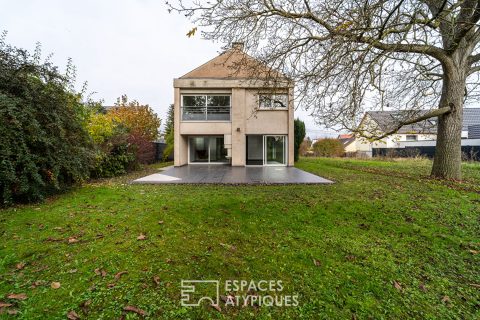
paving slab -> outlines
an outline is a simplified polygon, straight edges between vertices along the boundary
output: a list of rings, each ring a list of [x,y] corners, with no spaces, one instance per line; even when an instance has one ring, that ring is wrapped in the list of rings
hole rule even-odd
[[[239,167],[234,167],[227,165],[204,165],[196,164],[194,165],[188,165],[180,167],[165,167],[163,171],[132,181],[136,184],[329,184],[334,182],[304,171],[294,167],[253,166]]]

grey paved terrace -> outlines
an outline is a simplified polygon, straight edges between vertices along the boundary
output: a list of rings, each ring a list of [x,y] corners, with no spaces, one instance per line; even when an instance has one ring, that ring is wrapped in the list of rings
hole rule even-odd
[[[243,184],[328,184],[333,182],[294,167],[264,167],[260,166],[238,167],[234,167],[226,165],[196,165],[188,165],[180,167],[166,167],[163,171],[133,181],[133,183],[144,184]]]

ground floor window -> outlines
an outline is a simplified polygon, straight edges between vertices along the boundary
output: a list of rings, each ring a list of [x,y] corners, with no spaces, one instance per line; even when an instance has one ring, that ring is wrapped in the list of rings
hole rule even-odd
[[[227,155],[227,151],[224,146],[224,136],[201,136],[199,137],[189,137],[189,163],[223,163],[228,162]]]
[[[287,136],[283,135],[247,135],[246,144],[246,165],[287,165]]]

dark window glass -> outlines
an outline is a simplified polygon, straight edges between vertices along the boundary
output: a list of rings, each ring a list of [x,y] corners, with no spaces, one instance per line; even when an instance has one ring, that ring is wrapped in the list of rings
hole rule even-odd
[[[205,106],[206,101],[205,100],[205,96],[183,96],[183,106],[186,107],[201,107]]]
[[[210,106],[230,106],[230,96],[207,96],[207,105]]]

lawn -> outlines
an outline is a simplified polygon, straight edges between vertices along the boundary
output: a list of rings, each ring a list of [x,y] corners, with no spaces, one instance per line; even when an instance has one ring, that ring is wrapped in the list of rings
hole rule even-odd
[[[147,318],[176,319],[225,319],[235,317],[239,319],[393,319],[408,318],[429,319],[450,318],[473,319],[480,316],[480,164],[464,164],[465,183],[429,180],[428,171],[431,164],[428,160],[379,161],[372,160],[301,159],[297,167],[335,181],[333,185],[242,186],[186,185],[129,185],[129,179],[156,169],[152,167],[143,172],[120,178],[93,182],[43,203],[0,210],[0,303],[12,304],[0,317],[35,319],[66,318],[68,312],[74,320],[73,310],[82,319],[139,318],[143,312]],[[298,306],[285,307],[265,306],[227,307],[221,304],[220,311],[206,304],[199,307],[181,307],[181,279],[246,280],[281,280],[284,288],[275,294],[298,296]],[[127,305],[141,310],[123,311]],[[206,294],[213,295],[212,289],[204,288]]]

